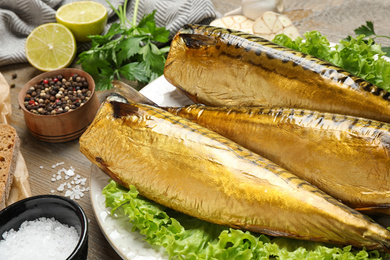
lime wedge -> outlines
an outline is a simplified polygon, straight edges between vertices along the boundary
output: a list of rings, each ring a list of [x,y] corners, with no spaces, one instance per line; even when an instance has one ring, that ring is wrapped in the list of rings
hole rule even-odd
[[[62,6],[57,10],[56,14],[56,18],[57,22],[63,24],[71,30],[75,37],[77,41],[82,42],[91,41],[87,36],[100,34],[104,29],[107,22],[108,13],[106,8],[101,4],[96,2],[88,1],[80,1],[78,2],[73,2]]]
[[[29,35],[26,40],[25,47],[25,51],[27,59],[32,66],[42,71],[49,71],[66,67],[70,65],[75,57],[77,48],[75,38],[69,29],[62,25],[57,23],[48,23],[36,27]]]

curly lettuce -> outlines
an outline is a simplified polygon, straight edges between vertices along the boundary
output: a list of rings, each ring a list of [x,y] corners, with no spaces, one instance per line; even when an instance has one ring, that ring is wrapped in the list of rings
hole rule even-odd
[[[256,234],[209,223],[172,210],[140,196],[134,185],[127,189],[111,180],[102,192],[106,200],[106,207],[111,209],[111,214],[125,214],[134,227],[132,231],[139,232],[145,236],[145,240],[152,245],[164,247],[171,259],[238,259],[243,260],[248,259],[279,259],[283,260],[320,259],[358,260],[363,259],[384,259],[385,255],[375,250],[371,251],[362,250],[354,251],[351,246],[341,247],[334,247],[319,243],[283,238],[276,238],[260,234]]]
[[[283,46],[303,52],[329,62],[386,90],[390,92],[390,62],[384,57],[386,53],[382,49],[380,44],[376,44],[373,39],[369,38],[367,39],[365,35],[359,35],[355,38],[350,36],[346,39],[342,40],[337,44],[332,44],[327,40],[326,36],[321,35],[321,33],[317,31],[305,32],[304,37],[299,37],[294,40],[283,34],[278,35],[274,38],[273,42]]]

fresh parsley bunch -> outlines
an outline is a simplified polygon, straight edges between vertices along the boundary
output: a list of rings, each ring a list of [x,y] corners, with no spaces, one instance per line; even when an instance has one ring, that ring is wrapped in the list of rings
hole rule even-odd
[[[157,27],[155,20],[155,11],[143,17],[137,25],[136,20],[139,0],[136,0],[133,17],[131,22],[126,18],[126,14],[127,0],[126,0],[123,6],[119,6],[117,10],[111,3],[107,1],[110,6],[117,14],[119,18],[119,23],[113,23],[105,35],[97,35],[89,36],[92,40],[90,49],[79,54],[79,63],[81,63],[82,69],[92,75],[96,83],[96,89],[101,90],[110,89],[112,80],[116,79],[120,80],[122,76],[131,81],[136,81],[145,84],[155,79],[163,74],[166,58],[166,54],[169,50],[169,46],[161,48],[157,47],[156,43],[166,43],[169,39],[169,31],[162,27]]]

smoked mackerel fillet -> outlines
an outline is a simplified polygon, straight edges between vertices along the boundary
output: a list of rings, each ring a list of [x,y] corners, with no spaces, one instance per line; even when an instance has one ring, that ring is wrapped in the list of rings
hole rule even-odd
[[[164,72],[165,77],[170,83],[184,91],[194,102],[214,106],[272,106],[307,109],[363,117],[381,121],[390,122],[390,94],[386,91],[329,63],[309,55],[283,47],[257,36],[224,28],[220,28],[203,25],[187,25],[177,33],[172,42]]]
[[[109,97],[102,105],[97,115],[92,123],[80,138],[80,150],[90,160],[116,181],[126,187],[134,185],[142,196],[175,210],[213,223],[277,236],[281,236],[332,243],[340,245],[352,245],[369,249],[390,250],[390,231],[369,219],[357,211],[348,207],[322,191],[270,161],[246,149],[232,141],[210,130],[188,120],[156,107],[130,102],[123,98],[113,100]]]
[[[201,105],[192,105],[178,108],[171,107],[165,108],[172,113],[188,119],[218,133],[259,154],[272,161],[312,184],[351,207],[369,213],[383,213],[390,214],[390,125],[382,122],[350,116],[299,109],[258,107],[213,107]]]
[[[365,214],[385,214],[390,215],[390,124],[365,118],[301,109],[273,107],[216,107],[195,104],[181,107],[162,107],[163,109],[203,126],[274,162],[301,178],[309,182],[345,204]],[[113,86],[114,92],[119,93],[131,101],[155,106],[159,106],[131,87],[122,82],[114,81]]]

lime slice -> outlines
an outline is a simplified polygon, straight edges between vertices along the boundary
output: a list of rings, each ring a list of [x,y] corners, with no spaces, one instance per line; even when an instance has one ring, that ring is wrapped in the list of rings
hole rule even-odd
[[[56,14],[56,18],[57,22],[63,24],[71,30],[75,37],[77,41],[82,42],[91,41],[87,36],[100,34],[104,29],[104,28],[107,23],[107,16],[108,18],[107,9],[101,4],[96,2],[88,1],[81,1],[79,2],[73,2],[62,6],[57,10]]]
[[[40,70],[45,71],[49,71],[69,66],[72,62],[76,54],[76,50],[77,50],[75,38],[69,29],[62,25],[57,23],[48,23],[36,27],[29,35],[26,40],[25,47],[25,51],[27,59],[31,65]]]

